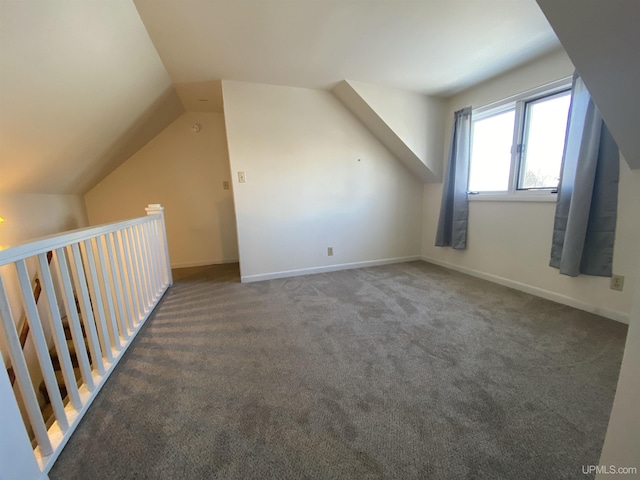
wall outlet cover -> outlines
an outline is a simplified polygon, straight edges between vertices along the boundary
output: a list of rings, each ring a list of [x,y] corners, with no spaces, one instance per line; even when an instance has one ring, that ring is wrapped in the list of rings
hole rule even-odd
[[[618,291],[623,291],[624,285],[624,281],[625,277],[620,275],[612,275],[610,283],[610,289]]]

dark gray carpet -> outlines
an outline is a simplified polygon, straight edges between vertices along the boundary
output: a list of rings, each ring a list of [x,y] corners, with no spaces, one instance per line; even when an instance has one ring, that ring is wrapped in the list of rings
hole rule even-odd
[[[402,264],[247,284],[238,284],[237,265],[183,271],[105,386],[50,473],[50,479],[440,479],[583,479],[582,465],[597,464],[614,395],[627,327],[618,323],[422,262]]]

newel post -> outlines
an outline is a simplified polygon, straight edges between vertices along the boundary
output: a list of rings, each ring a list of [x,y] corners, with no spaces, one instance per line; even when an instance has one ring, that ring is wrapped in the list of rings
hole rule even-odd
[[[160,231],[158,232],[161,236],[162,243],[164,248],[166,268],[166,272],[169,285],[173,285],[173,280],[172,276],[170,259],[169,254],[168,245],[165,222],[164,211],[164,207],[160,204],[149,204],[145,209],[148,216],[155,215],[160,215],[161,221],[160,223],[161,227]]]

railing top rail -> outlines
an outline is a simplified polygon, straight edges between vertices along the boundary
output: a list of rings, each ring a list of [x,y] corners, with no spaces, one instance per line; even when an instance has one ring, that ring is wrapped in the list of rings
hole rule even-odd
[[[97,226],[83,228],[39,238],[23,243],[16,245],[0,251],[0,266],[12,263],[16,261],[80,242],[86,240],[114,232],[160,218],[161,214],[152,214],[147,216],[136,218],[114,223],[105,224]]]

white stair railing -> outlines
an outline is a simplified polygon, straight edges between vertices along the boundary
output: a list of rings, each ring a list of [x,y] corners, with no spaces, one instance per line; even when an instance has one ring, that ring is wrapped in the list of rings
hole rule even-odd
[[[148,205],[146,217],[74,231],[41,239],[0,251],[0,332],[7,349],[0,358],[0,479],[43,479],[82,417],[121,357],[172,282],[163,210],[160,205]],[[16,320],[24,310],[35,355],[25,354],[18,335]],[[40,299],[37,303],[32,289],[33,273],[39,278],[42,289]],[[20,293],[10,301],[7,284]],[[33,382],[42,377],[46,396]],[[15,376],[15,388],[11,383],[7,369],[10,365]],[[51,264],[47,258],[47,252],[53,252]]]

